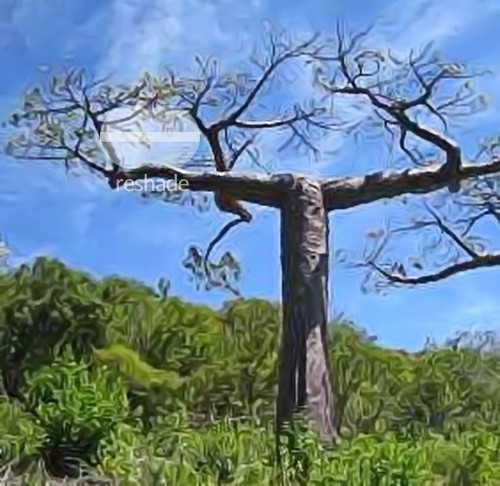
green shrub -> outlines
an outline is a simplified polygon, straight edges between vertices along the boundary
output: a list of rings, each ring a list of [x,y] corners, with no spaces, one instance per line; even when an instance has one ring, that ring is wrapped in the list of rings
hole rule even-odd
[[[99,281],[56,262],[44,259],[0,276],[0,393],[15,401],[0,401],[0,484],[47,484],[50,476],[104,475],[112,482],[133,486],[142,484],[189,485],[253,484],[381,486],[386,485],[500,485],[500,355],[497,338],[488,333],[466,336],[467,340],[414,353],[384,348],[373,337],[349,322],[332,322],[330,354],[340,445],[335,449],[322,445],[302,421],[295,420],[277,445],[273,428],[281,308],[261,299],[237,299],[219,310],[193,305],[176,298],[158,296],[155,291],[137,283],[116,278]]]
[[[29,464],[40,456],[43,444],[46,438],[46,435],[43,428],[35,422],[34,418],[28,414],[17,404],[9,402],[5,400],[0,400],[0,468],[4,468],[9,466],[15,469],[19,469]]]
[[[27,389],[27,401],[47,435],[45,443],[45,459],[50,472],[58,476],[74,476],[85,463],[95,465],[99,442],[105,438],[120,424],[127,420],[129,413],[126,387],[118,377],[103,367],[92,369],[87,362],[78,362],[67,357],[58,359],[51,365],[42,367],[28,378]]]

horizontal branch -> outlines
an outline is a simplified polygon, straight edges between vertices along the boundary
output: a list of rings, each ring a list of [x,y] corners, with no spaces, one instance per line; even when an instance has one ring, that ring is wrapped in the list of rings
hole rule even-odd
[[[176,179],[179,184],[181,180],[187,181],[187,190],[199,192],[217,192],[223,190],[225,194],[232,196],[238,200],[270,207],[279,207],[281,199],[283,198],[288,186],[288,177],[280,175],[270,176],[234,174],[223,172],[196,173],[168,166],[159,167],[153,166],[145,166],[129,171],[120,171],[112,176],[110,172],[110,184],[115,188],[123,185],[127,180],[136,181],[146,178],[171,179]]]
[[[500,159],[494,159],[490,162],[485,164],[470,164],[460,167],[456,170],[450,170],[447,164],[438,164],[424,168],[407,170],[398,172],[378,172],[362,177],[333,178],[326,181],[322,184],[327,210],[346,209],[388,198],[392,198],[407,194],[427,194],[448,187],[453,186],[463,180],[500,173]]]
[[[307,121],[312,119],[316,116],[325,113],[325,109],[317,109],[310,112],[302,112],[298,113],[294,116],[282,119],[273,120],[253,121],[249,121],[235,120],[233,123],[234,126],[239,128],[256,129],[261,129],[278,128],[291,125],[297,122],[302,121]]]
[[[394,274],[371,262],[371,266],[391,283],[409,285],[427,284],[440,281],[463,272],[500,265],[500,254],[489,254],[482,256],[478,256],[472,259],[451,265],[435,273],[423,275],[418,277],[407,277]]]

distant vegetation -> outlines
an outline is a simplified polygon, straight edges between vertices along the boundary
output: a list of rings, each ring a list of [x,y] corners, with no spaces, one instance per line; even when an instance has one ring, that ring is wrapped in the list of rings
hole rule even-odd
[[[0,411],[0,448],[1,484],[46,484],[51,481],[88,476],[79,484],[168,485],[369,485],[500,485],[500,355],[494,335],[485,334],[470,336],[415,353],[385,349],[359,328],[348,322],[332,322],[330,353],[342,441],[337,447],[322,446],[298,419],[276,447],[273,424],[280,308],[264,300],[235,300],[219,311],[162,295],[143,285],[113,277],[99,281],[55,261],[42,259],[0,276],[0,365],[2,376]]]

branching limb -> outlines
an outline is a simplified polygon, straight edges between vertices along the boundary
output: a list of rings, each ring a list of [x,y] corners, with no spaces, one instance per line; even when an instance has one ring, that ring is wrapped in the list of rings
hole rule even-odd
[[[299,140],[307,140],[306,131],[314,127],[318,130],[327,131],[330,127],[326,120],[325,108],[317,104],[307,107],[295,106],[269,120],[262,120],[256,113],[259,101],[273,82],[279,78],[280,70],[286,63],[308,58],[319,53],[321,49],[316,35],[302,42],[295,43],[286,39],[282,33],[270,34],[267,58],[263,62],[253,59],[261,73],[237,72],[219,73],[217,63],[211,59],[205,62],[198,59],[199,72],[197,76],[183,79],[170,71],[168,79],[175,93],[174,102],[178,107],[188,110],[206,140],[215,170],[220,171],[231,170],[244,153],[251,155],[248,150],[254,137],[243,136],[246,132],[260,130],[289,130],[293,137]],[[236,137],[246,139],[240,149],[234,150]],[[210,116],[216,110],[217,116]]]
[[[266,84],[281,65],[288,60],[314,54],[319,52],[319,48],[314,46],[319,36],[315,35],[306,41],[295,46],[286,46],[279,52],[280,48],[277,40],[271,37],[270,41],[271,45],[270,51],[270,61],[260,77],[238,108],[231,112],[221,124],[228,126],[236,122],[251,106]]]
[[[367,31],[349,39],[347,35],[338,28],[333,51],[329,56],[323,53],[315,58],[323,63],[317,72],[317,83],[328,93],[332,95],[358,96],[365,99],[370,103],[378,117],[384,113],[383,126],[394,134],[395,127],[400,130],[399,147],[414,165],[426,165],[425,161],[415,155],[406,143],[409,134],[416,140],[434,148],[446,158],[443,167],[451,174],[458,174],[462,161],[461,147],[444,132],[440,133],[418,119],[435,117],[442,123],[446,132],[448,119],[464,115],[464,107],[469,115],[485,107],[484,98],[476,94],[469,80],[483,73],[469,72],[463,64],[442,62],[436,53],[431,52],[430,45],[419,53],[411,52],[408,59],[399,59],[392,52],[366,47]],[[450,89],[443,87],[447,81],[454,81],[458,86],[454,94],[450,94]],[[450,187],[455,193],[459,188],[457,181],[450,179]]]
[[[468,271],[500,265],[500,254],[488,254],[490,255],[479,256],[473,259],[451,265],[437,272],[417,277],[406,277],[391,273],[374,263],[369,264],[390,282],[395,284],[412,285],[435,283],[455,275]]]
[[[230,230],[239,224],[243,222],[250,222],[240,217],[227,223],[219,232],[216,236],[210,243],[207,248],[204,258],[204,262],[203,262],[205,270],[208,276],[210,274],[209,265],[209,261],[211,253],[214,248],[224,237]]]
[[[399,226],[395,228],[388,227],[384,230],[377,232],[370,233],[369,239],[373,244],[371,249],[365,252],[365,257],[361,262],[353,264],[353,267],[364,268],[369,271],[364,286],[373,283],[376,290],[382,290],[391,285],[414,285],[431,283],[439,281],[466,271],[500,265],[500,253],[487,251],[486,246],[481,238],[470,234],[470,221],[465,218],[457,217],[456,211],[451,211],[447,217],[438,213],[436,209],[425,203],[423,207],[430,218],[423,216],[413,216],[411,224]],[[396,249],[402,247],[398,244],[391,251],[394,255],[392,259],[387,255],[382,258],[392,239],[398,235],[409,238],[405,247],[410,247],[415,240],[414,234],[418,234],[418,238],[420,243],[418,256],[408,258],[404,264]],[[439,270],[426,272],[424,267],[435,267]]]
[[[457,173],[449,170],[447,165],[436,164],[423,168],[411,170],[379,172],[362,177],[333,178],[325,181],[322,185],[327,207],[329,210],[350,208],[387,198],[392,198],[409,194],[429,194],[448,187],[454,182],[459,182],[494,175],[500,173],[500,159],[495,158],[484,164],[463,164]]]
[[[63,160],[69,169],[72,162],[80,162],[94,172],[107,177],[107,167],[110,162],[114,173],[118,172],[121,162],[114,147],[108,143],[100,144],[99,137],[111,114],[118,108],[140,104],[144,106],[151,106],[165,94],[165,87],[157,86],[151,79],[141,82],[138,86],[132,87],[122,86],[114,88],[102,84],[101,80],[94,80],[82,70],[71,70],[62,75],[53,77],[46,87],[38,87],[29,92],[25,97],[22,111],[13,114],[10,121],[12,125],[20,130],[20,134],[12,138],[7,145],[7,152],[15,158],[26,160]]]
[[[279,207],[287,189],[286,179],[281,176],[244,175],[240,174],[207,172],[201,173],[188,171],[166,166],[159,167],[155,166],[146,166],[126,171],[121,171],[116,175],[108,171],[109,183],[115,189],[120,187],[127,181],[135,181],[147,178],[186,180],[190,191],[215,193],[222,192],[247,202],[269,207]]]

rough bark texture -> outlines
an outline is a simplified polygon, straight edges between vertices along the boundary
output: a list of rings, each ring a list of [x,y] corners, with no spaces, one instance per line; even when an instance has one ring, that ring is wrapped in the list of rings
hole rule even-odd
[[[281,214],[281,233],[283,320],[283,334],[280,355],[279,384],[277,408],[277,426],[280,431],[284,422],[288,422],[297,409],[305,408],[316,429],[324,440],[330,441],[335,438],[333,400],[327,352],[328,250],[328,220],[325,208],[320,184],[304,177],[295,177],[283,202]]]
[[[448,187],[457,191],[460,181],[500,173],[500,159],[494,158],[487,163],[461,165],[451,169],[445,164],[438,164],[416,169],[397,171],[378,172],[359,177],[336,178],[329,180],[323,181],[322,186],[327,211],[342,209],[346,209],[384,199],[391,199],[402,195],[413,194],[428,194]]]

